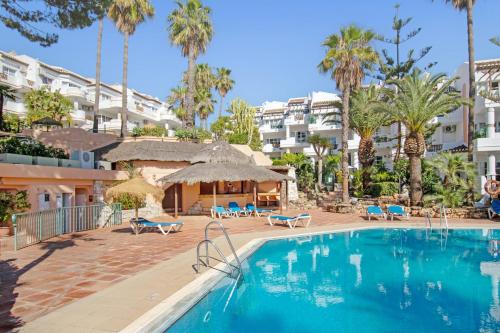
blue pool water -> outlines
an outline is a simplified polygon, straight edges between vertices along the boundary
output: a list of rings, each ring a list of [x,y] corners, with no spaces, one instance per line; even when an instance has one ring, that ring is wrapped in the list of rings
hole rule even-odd
[[[228,302],[233,280],[228,278],[223,280],[205,297],[170,328],[167,333],[184,332],[403,332],[500,332],[500,310],[499,297],[500,263],[497,258],[495,240],[500,239],[500,230],[450,230],[446,238],[435,231],[428,237],[425,230],[376,229],[272,241],[266,243],[244,262],[244,279]]]

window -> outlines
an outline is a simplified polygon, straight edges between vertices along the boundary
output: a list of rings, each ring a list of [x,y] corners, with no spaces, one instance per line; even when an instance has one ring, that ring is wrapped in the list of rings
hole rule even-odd
[[[299,143],[305,143],[307,139],[307,133],[305,132],[296,132],[295,134],[296,142]]]
[[[265,140],[266,144],[270,144],[275,148],[279,148],[280,146],[280,139],[278,138],[270,138]]]
[[[41,75],[41,80],[43,84],[47,84],[48,85],[52,84],[53,80],[53,79],[50,78],[43,75]]]
[[[69,83],[69,87],[76,88],[82,88],[80,86],[72,83]]]
[[[494,90],[498,90],[500,85],[500,82],[496,81],[492,81],[494,82],[491,82],[491,89]]]
[[[375,164],[382,164],[383,162],[383,157],[381,156],[375,156]]]
[[[6,66],[3,66],[2,71],[4,75],[13,76],[17,75],[16,74],[16,70]]]
[[[213,184],[215,183],[209,183],[201,182],[200,185],[200,194],[202,195],[206,195],[213,194]]]
[[[82,105],[80,106],[82,110],[91,112],[92,111],[95,109],[93,108],[95,107],[86,105]]]
[[[105,94],[101,94],[101,100],[110,100],[111,98],[111,96]]]
[[[104,122],[108,122],[112,120],[112,118],[110,117],[105,116],[101,115],[97,115],[98,121],[99,124],[103,124]]]

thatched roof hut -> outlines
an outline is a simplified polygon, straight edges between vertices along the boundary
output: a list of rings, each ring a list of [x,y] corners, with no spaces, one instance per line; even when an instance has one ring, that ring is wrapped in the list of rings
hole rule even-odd
[[[165,183],[186,183],[190,185],[200,182],[210,183],[220,181],[226,181],[230,182],[235,181],[253,181],[257,182],[276,181],[291,180],[291,178],[273,171],[266,168],[249,164],[219,163],[198,163],[169,175],[162,178],[159,180]]]
[[[218,141],[207,145],[200,149],[190,160],[191,164],[199,163],[232,164],[251,164],[256,165],[252,158],[246,155],[226,142],[222,141]]]
[[[200,150],[205,145],[187,142],[169,142],[142,140],[141,141],[129,142],[117,142],[107,146],[94,150],[95,155],[97,160],[102,159],[110,162],[127,161],[139,160],[146,161],[160,161],[189,162]]]

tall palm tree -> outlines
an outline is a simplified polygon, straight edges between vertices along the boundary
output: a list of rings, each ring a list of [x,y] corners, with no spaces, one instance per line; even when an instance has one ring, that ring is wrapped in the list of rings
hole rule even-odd
[[[360,136],[360,140],[358,152],[359,160],[362,166],[363,188],[368,188],[371,179],[370,168],[373,164],[375,160],[375,152],[373,138],[376,131],[381,127],[387,124],[389,118],[386,112],[380,112],[380,103],[383,98],[383,90],[371,84],[368,88],[362,88],[353,92],[351,100],[351,106],[349,116],[349,123],[351,128]]]
[[[468,160],[473,162],[473,141],[475,128],[474,111],[476,93],[475,70],[475,56],[473,24],[473,11],[476,0],[445,0],[446,3],[451,3],[453,7],[461,11],[465,10],[467,19],[467,29],[468,51],[468,60],[469,82],[469,96],[470,103],[468,107],[468,136],[467,140],[468,152]]]
[[[15,90],[9,87],[4,85],[0,85],[0,130],[4,130],[4,124],[3,107],[6,99],[15,100],[16,96],[15,95]]]
[[[494,37],[490,39],[490,42],[496,45],[496,46],[500,46],[500,37]]]
[[[231,77],[231,70],[223,67],[217,68],[216,79],[215,87],[220,96],[219,114],[217,116],[222,117],[223,101],[224,98],[227,94],[234,86],[235,82]]]
[[[171,89],[170,94],[167,99],[167,102],[173,106],[174,112],[178,118],[182,121],[183,128],[187,119],[187,114],[185,106],[186,95],[187,89],[185,86],[178,86]]]
[[[124,34],[123,64],[122,95],[121,126],[120,136],[125,138],[127,131],[127,100],[128,96],[127,91],[128,61],[128,44],[129,36],[135,32],[137,26],[148,18],[154,17],[154,8],[148,0],[114,0],[109,9],[108,15],[115,23],[118,30]]]
[[[186,100],[185,104],[188,115],[186,126],[190,128],[194,126],[195,114],[195,103],[194,99],[196,91],[196,60],[198,56],[206,51],[208,44],[212,40],[213,29],[210,17],[210,8],[202,5],[201,1],[197,0],[186,0],[186,2],[176,1],[177,6],[167,18],[170,23],[169,30],[169,36],[172,44],[181,47],[181,51],[183,56],[188,58],[188,67],[187,71],[188,75]]]
[[[321,189],[322,185],[323,171],[323,158],[326,151],[328,149],[332,146],[328,138],[320,136],[319,134],[314,134],[308,137],[308,142],[312,145],[315,152],[318,164],[318,176],[317,181],[318,189]]]
[[[203,128],[207,131],[207,122],[208,116],[214,112],[214,102],[212,99],[212,95],[210,91],[206,90],[198,91],[195,99],[196,107],[196,111],[200,118]]]
[[[100,95],[100,91],[101,61],[102,45],[103,23],[104,17],[110,5],[112,0],[104,0],[99,3],[101,7],[99,11],[98,22],[98,33],[97,44],[96,67],[95,90],[95,97],[93,115],[93,132],[96,133],[98,132],[98,120],[97,116],[99,112]]]
[[[359,88],[367,70],[371,70],[372,66],[378,61],[378,55],[371,44],[375,37],[375,33],[370,30],[363,30],[353,24],[340,30],[340,34],[331,34],[322,44],[327,48],[326,55],[318,67],[324,73],[331,72],[331,76],[336,82],[336,87],[342,91],[342,175],[343,179],[342,188],[342,197],[344,202],[349,202],[348,182],[349,178],[348,161],[349,110],[349,103],[351,90]]]
[[[430,122],[436,117],[444,115],[452,111],[466,103],[461,97],[458,92],[449,89],[455,82],[457,78],[447,79],[444,74],[431,75],[421,75],[421,71],[415,70],[412,74],[400,80],[391,80],[387,83],[397,86],[399,94],[391,96],[392,102],[385,103],[383,107],[388,113],[391,118],[396,121],[401,121],[407,130],[404,146],[404,152],[408,156],[410,164],[410,199],[412,205],[422,205],[422,182],[421,159],[426,147],[425,138],[426,132],[431,128]]]

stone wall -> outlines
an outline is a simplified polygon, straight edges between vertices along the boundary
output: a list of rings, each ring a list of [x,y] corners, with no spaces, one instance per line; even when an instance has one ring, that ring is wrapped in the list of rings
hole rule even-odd
[[[164,214],[163,210],[160,204],[155,201],[149,194],[146,199],[146,206],[139,209],[139,216],[145,218],[152,218],[160,216]],[[122,221],[128,221],[135,217],[135,212],[134,208],[129,210],[122,210]]]

